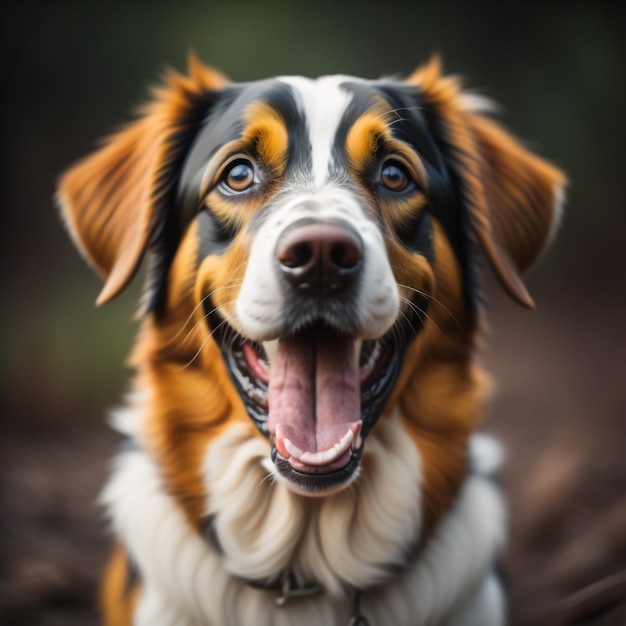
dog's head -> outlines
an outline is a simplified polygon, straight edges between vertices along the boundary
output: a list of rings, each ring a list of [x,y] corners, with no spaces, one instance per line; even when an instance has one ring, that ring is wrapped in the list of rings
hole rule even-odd
[[[457,79],[442,76],[435,60],[405,80],[363,80],[342,75],[311,79],[289,77],[235,85],[192,59],[189,78],[172,75],[138,119],[63,176],[59,196],[65,220],[78,247],[106,280],[98,303],[109,301],[129,283],[147,251],[148,259],[143,311],[151,329],[162,329],[163,339],[150,357],[191,369],[202,366],[206,348],[215,362],[219,350],[237,396],[231,402],[244,408],[261,435],[272,441],[272,472],[295,492],[324,495],[345,487],[356,477],[367,437],[386,408],[399,399],[416,361],[443,358],[468,363],[478,306],[475,262],[481,249],[508,294],[527,307],[533,305],[520,277],[537,257],[554,232],[564,176],[524,148],[483,114],[479,100],[461,93]]]

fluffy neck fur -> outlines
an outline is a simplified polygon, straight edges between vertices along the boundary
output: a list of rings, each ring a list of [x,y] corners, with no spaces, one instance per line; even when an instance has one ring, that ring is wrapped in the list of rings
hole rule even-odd
[[[249,436],[243,428],[233,428],[208,451],[205,468],[208,497],[208,514],[213,518],[214,529],[224,554],[224,567],[233,575],[247,579],[280,581],[285,573],[291,573],[300,585],[318,583],[332,596],[343,596],[348,588],[366,589],[380,584],[396,570],[405,567],[420,534],[420,472],[418,455],[396,418],[389,418],[376,434],[368,439],[359,478],[349,489],[325,498],[309,498],[295,494],[285,485],[273,479],[265,465],[270,451],[268,442]]]
[[[206,450],[203,474],[209,492],[206,513],[212,516],[223,554],[195,529],[167,490],[157,465],[146,451],[140,448],[121,454],[103,498],[116,531],[142,574],[142,598],[138,607],[137,624],[197,623],[234,624],[344,624],[349,620],[352,604],[350,585],[364,590],[363,609],[373,623],[427,624],[455,610],[477,586],[490,567],[502,539],[503,515],[499,494],[491,483],[475,471],[468,476],[458,500],[417,555],[405,551],[420,534],[419,457],[404,430],[397,414],[385,420],[369,444],[361,475],[352,489],[326,500],[310,500],[291,493],[282,483],[273,482],[263,465],[268,445],[239,425],[230,428]],[[240,579],[279,578],[287,568],[301,581],[320,583],[323,594],[288,601],[284,607],[275,606],[276,592],[255,589]],[[139,409],[125,412],[125,424],[118,418],[118,426],[136,437],[144,417]]]

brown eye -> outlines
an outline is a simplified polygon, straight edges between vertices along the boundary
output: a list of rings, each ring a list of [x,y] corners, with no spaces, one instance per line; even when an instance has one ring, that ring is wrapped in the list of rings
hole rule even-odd
[[[380,177],[382,185],[389,191],[398,192],[404,191],[412,181],[405,167],[401,164],[399,162],[390,160],[384,163],[381,172]]]
[[[228,166],[222,177],[222,189],[228,193],[241,193],[250,189],[255,183],[255,173],[253,165],[248,160],[237,160]]]

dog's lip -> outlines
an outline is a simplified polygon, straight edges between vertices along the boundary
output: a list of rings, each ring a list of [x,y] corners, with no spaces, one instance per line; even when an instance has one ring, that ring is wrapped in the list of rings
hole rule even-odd
[[[314,471],[303,472],[293,466],[287,459],[283,458],[279,451],[274,447],[271,454],[271,460],[281,479],[287,481],[292,491],[307,496],[325,496],[342,490],[355,479],[358,474],[363,447],[352,451],[345,465],[331,469],[325,468]]]

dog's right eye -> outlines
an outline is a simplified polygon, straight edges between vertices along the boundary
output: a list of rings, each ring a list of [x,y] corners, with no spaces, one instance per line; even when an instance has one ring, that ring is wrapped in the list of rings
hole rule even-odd
[[[388,158],[381,164],[375,183],[380,190],[386,192],[399,195],[403,194],[406,195],[415,191],[417,187],[412,177],[408,166],[400,160],[396,158]]]
[[[229,194],[237,194],[245,192],[251,189],[258,181],[253,164],[249,161],[245,159],[238,159],[227,166],[222,175],[220,183],[220,187],[223,192]]]

